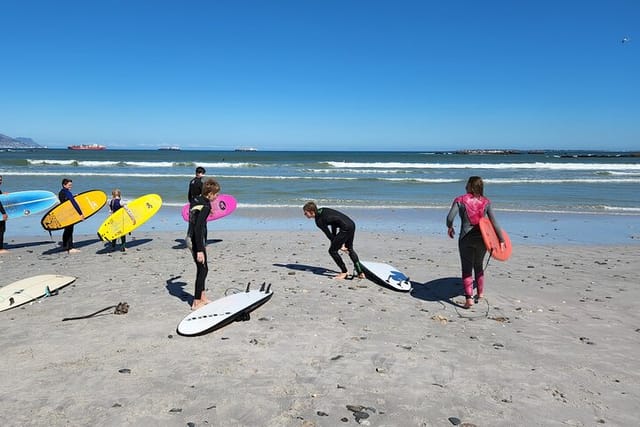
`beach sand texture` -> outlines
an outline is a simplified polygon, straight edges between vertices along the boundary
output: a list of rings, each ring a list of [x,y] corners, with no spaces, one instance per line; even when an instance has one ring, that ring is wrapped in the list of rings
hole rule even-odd
[[[48,240],[13,240],[8,242],[9,253],[1,256],[2,286],[31,275],[54,273],[77,276],[77,280],[56,295],[0,313],[0,403],[1,426],[112,426],[135,425],[176,426],[327,426],[348,425],[395,426],[443,426],[459,424],[470,426],[635,426],[640,415],[640,324],[637,246],[516,246],[509,262],[490,261],[486,274],[486,299],[464,311],[456,240],[407,234],[357,233],[354,245],[361,259],[393,264],[410,277],[414,287],[410,293],[393,292],[367,280],[330,280],[336,268],[327,253],[328,241],[310,223],[308,231],[210,231],[208,293],[210,299],[222,297],[226,291],[270,282],[275,296],[251,315],[251,321],[237,322],[200,337],[181,337],[174,329],[188,312],[196,270],[179,233],[139,233],[129,240],[127,253],[111,252],[94,236],[74,236],[79,254],[68,255]],[[130,307],[127,314],[115,315],[112,308],[90,318],[63,322],[62,318],[86,315],[125,301]]]

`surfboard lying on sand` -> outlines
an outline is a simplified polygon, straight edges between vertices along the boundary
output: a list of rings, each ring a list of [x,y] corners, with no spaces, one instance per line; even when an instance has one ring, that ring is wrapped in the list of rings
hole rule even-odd
[[[207,218],[207,221],[211,221],[219,219],[224,217],[232,213],[236,209],[237,205],[237,201],[233,196],[225,194],[219,194],[216,199],[211,202],[211,212]],[[182,209],[181,213],[184,220],[188,222],[189,220],[189,210],[190,206],[189,204],[185,204]]]
[[[102,223],[97,232],[98,236],[104,241],[112,241],[121,237],[134,230],[143,224],[156,214],[162,205],[162,200],[160,196],[156,194],[147,194],[136,199],[128,203],[122,208],[113,213]],[[129,211],[135,220],[135,224],[129,213]]]
[[[250,290],[247,284],[246,291],[233,294],[214,301],[192,312],[188,315],[178,324],[177,333],[186,336],[194,336],[204,334],[220,328],[236,320],[249,320],[249,313],[264,304],[272,297],[273,293],[270,289],[271,285],[266,286],[264,282],[259,290]]]
[[[360,261],[360,265],[363,267],[366,277],[375,282],[391,288],[398,291],[406,292],[411,290],[411,283],[408,277],[396,268],[388,264],[378,262],[366,261]]]
[[[44,229],[50,231],[58,230],[82,221],[82,217],[77,213],[70,200],[67,200],[47,212],[42,218],[41,223]],[[105,204],[107,200],[107,195],[103,192],[99,190],[90,190],[73,196],[74,197],[86,219],[98,212]]]
[[[478,224],[486,247],[489,252],[491,257],[501,261],[506,261],[511,255],[512,251],[512,247],[510,239],[507,233],[504,229],[501,230],[505,243],[505,250],[501,249],[499,240],[495,230],[489,218],[483,217]]]
[[[7,214],[9,219],[11,219],[23,217],[46,210],[57,204],[58,200],[57,196],[52,192],[41,190],[31,190],[0,194],[0,200]],[[0,215],[0,221],[2,220]]]
[[[75,281],[76,277],[50,274],[46,274],[23,279],[0,288],[0,311],[2,311],[13,308],[37,299],[53,292]]]

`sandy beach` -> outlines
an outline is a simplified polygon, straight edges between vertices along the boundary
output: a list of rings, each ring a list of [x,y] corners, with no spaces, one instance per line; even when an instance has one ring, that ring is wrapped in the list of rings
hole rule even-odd
[[[79,255],[58,251],[57,243],[44,238],[7,237],[8,254],[0,256],[2,286],[32,275],[51,273],[74,275],[78,279],[53,296],[0,313],[2,360],[0,371],[0,424],[7,426],[112,426],[135,425],[180,426],[325,426],[348,425],[395,426],[554,426],[633,425],[638,420],[640,395],[640,315],[638,310],[637,245],[516,245],[513,257],[507,262],[490,261],[487,269],[486,300],[464,311],[456,242],[445,237],[400,233],[357,232],[355,246],[361,259],[388,262],[409,275],[414,289],[409,293],[396,292],[367,280],[332,281],[336,268],[327,254],[328,242],[310,222],[306,231],[210,231],[208,294],[211,299],[261,282],[272,283],[273,299],[252,313],[250,321],[237,322],[200,337],[181,337],[175,332],[178,322],[189,313],[195,271],[190,254],[183,246],[183,232],[135,232],[125,253],[111,252],[93,235],[75,235]],[[62,318],[87,315],[125,301],[130,307],[127,314],[115,315],[111,309],[90,318],[63,322]]]

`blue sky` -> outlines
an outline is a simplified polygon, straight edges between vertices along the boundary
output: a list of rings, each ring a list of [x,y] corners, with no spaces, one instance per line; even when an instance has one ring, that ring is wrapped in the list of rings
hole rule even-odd
[[[637,0],[471,1],[341,0],[107,1],[23,1],[1,2],[2,34],[0,41],[0,134],[29,137],[52,148],[75,143],[100,143],[112,148],[152,148],[174,144],[186,148],[232,149],[239,146],[252,146],[262,150],[313,149],[439,150],[477,148],[640,149],[640,4]]]

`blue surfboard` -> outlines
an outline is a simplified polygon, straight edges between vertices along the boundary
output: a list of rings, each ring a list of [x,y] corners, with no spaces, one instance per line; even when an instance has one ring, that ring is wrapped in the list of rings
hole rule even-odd
[[[7,214],[9,219],[13,219],[28,216],[32,214],[44,211],[50,208],[59,202],[57,195],[49,191],[39,190],[32,190],[28,191],[22,191],[3,194],[0,195],[0,200]],[[2,219],[0,215],[0,220]]]

